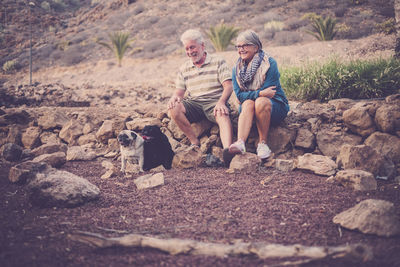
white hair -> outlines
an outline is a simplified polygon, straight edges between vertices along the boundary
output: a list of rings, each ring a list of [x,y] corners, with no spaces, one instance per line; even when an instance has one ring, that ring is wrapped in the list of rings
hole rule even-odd
[[[252,30],[247,30],[245,31],[240,33],[237,38],[237,43],[242,42],[250,43],[257,46],[260,51],[262,48],[262,44],[257,34]]]
[[[204,43],[204,39],[200,31],[195,29],[191,29],[187,30],[182,34],[180,39],[183,44],[184,44],[188,41],[195,41],[199,44],[203,44]]]

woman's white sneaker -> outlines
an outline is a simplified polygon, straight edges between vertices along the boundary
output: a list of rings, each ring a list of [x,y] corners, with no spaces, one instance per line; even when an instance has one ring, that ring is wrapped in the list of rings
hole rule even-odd
[[[263,143],[259,143],[257,147],[257,156],[262,159],[268,158],[271,154],[272,153],[270,149],[267,145],[268,144],[266,144],[262,142]]]
[[[234,143],[230,145],[229,150],[230,153],[235,154],[242,154],[246,152],[245,145],[245,143],[241,140],[239,140]]]

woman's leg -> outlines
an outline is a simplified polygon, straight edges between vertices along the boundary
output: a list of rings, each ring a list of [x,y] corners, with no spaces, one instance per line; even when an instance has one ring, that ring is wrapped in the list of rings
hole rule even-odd
[[[238,140],[240,139],[245,142],[246,142],[250,132],[252,124],[255,111],[255,101],[251,100],[247,100],[243,102],[242,107],[241,113],[240,113],[238,121]]]
[[[266,97],[260,97],[256,99],[255,104],[255,109],[256,123],[258,131],[259,137],[259,143],[263,142],[267,144],[267,138],[270,125],[271,117],[272,104],[270,99]]]

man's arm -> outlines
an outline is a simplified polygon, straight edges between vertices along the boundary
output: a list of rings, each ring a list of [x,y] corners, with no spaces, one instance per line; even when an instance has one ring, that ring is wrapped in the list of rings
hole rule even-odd
[[[226,103],[231,95],[233,90],[232,84],[232,80],[225,80],[222,84],[223,88],[223,92],[214,109],[214,116],[216,116],[217,112],[221,112],[221,114],[229,114],[229,110],[226,105]]]

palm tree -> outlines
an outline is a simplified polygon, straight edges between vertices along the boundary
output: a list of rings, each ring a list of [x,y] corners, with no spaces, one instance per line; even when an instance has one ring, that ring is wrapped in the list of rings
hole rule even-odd
[[[337,23],[336,19],[329,17],[329,16],[324,18],[321,16],[317,15],[314,13],[308,13],[310,14],[306,14],[303,18],[307,18],[311,21],[312,31],[308,30],[306,32],[312,35],[321,41],[328,41],[333,40],[337,32],[335,28]]]
[[[129,33],[123,32],[121,32],[117,31],[119,32],[110,33],[109,36],[111,43],[107,43],[100,41],[98,41],[99,44],[104,46],[109,49],[114,53],[117,58],[118,62],[118,66],[121,67],[121,63],[124,55],[127,49],[131,47],[130,44],[135,40],[133,39],[129,39]]]
[[[232,39],[234,39],[237,35],[239,31],[239,29],[232,26],[224,25],[226,24],[222,23],[221,24],[214,27],[210,27],[210,31],[206,33],[207,35],[210,39],[216,51],[225,51],[230,44],[232,44]]]
[[[395,57],[399,59],[400,59],[400,0],[395,0],[394,2],[395,20],[396,38],[395,53]]]

